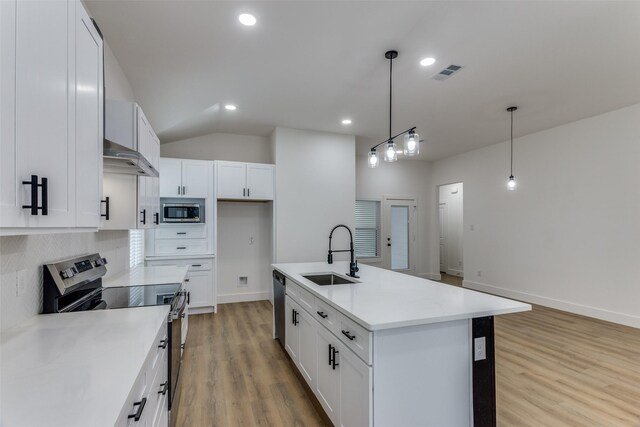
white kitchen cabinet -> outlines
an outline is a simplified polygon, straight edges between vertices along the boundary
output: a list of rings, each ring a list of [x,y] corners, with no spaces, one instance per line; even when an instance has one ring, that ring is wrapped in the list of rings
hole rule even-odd
[[[170,265],[182,267],[188,266],[188,272],[185,281],[185,288],[189,293],[189,312],[193,314],[215,311],[216,299],[214,273],[215,268],[213,258],[178,258],[146,259],[146,266],[165,266]]]
[[[273,200],[274,196],[274,165],[264,164],[218,161],[217,164],[217,199],[245,200]]]
[[[0,101],[0,149],[2,153],[0,173],[0,226],[3,234],[23,234],[30,228],[48,229],[67,228],[95,228],[99,225],[102,153],[103,47],[102,39],[79,1],[54,0],[41,2],[7,0],[0,2],[0,87],[2,94]],[[36,206],[33,210],[24,206]]]
[[[300,310],[297,306],[290,298],[286,297],[285,300],[285,348],[294,363],[298,365],[300,341],[300,334],[299,329],[297,326],[297,316]]]
[[[334,425],[339,425],[340,407],[340,352],[338,356],[337,366],[334,369],[333,362],[334,356],[333,348],[337,348],[339,352],[339,340],[323,327],[320,327],[315,331],[316,343],[315,349],[317,354],[317,383],[314,392],[325,412]]]
[[[211,182],[212,172],[212,162],[199,160],[160,158],[160,197],[173,198],[178,198],[182,197],[191,198],[206,198],[211,197],[212,193],[209,183]]]
[[[317,328],[315,320],[305,311],[300,309],[297,318],[298,322],[297,326],[300,334],[299,340],[298,361],[298,366],[302,375],[312,389],[315,388],[317,376],[317,364],[318,356],[316,350],[316,334],[315,332]]]
[[[102,229],[147,229],[156,227],[160,223],[159,177],[152,177],[106,173],[103,180]],[[154,168],[159,169],[160,164],[160,142],[141,109],[137,104],[129,102],[108,100],[107,105],[108,116],[107,137],[124,146],[138,151],[151,163]],[[107,219],[107,208],[109,213]]]
[[[344,427],[356,427],[372,425],[372,406],[370,404],[372,385],[372,376],[373,368],[369,366],[360,359],[343,345],[338,346],[340,352],[339,356],[340,384],[339,426]]]

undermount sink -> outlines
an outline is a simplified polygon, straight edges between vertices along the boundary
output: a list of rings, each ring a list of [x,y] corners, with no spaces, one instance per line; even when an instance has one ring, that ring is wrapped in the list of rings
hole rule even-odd
[[[346,284],[359,283],[357,281],[353,280],[331,273],[324,273],[320,274],[301,275],[306,279],[320,286],[337,285]]]

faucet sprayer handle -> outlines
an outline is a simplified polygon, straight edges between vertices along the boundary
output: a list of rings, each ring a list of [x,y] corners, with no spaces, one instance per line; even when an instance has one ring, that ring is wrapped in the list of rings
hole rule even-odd
[[[328,254],[328,259],[327,257],[328,261],[327,260],[328,264],[332,264],[333,262],[333,256],[332,251],[329,251]]]

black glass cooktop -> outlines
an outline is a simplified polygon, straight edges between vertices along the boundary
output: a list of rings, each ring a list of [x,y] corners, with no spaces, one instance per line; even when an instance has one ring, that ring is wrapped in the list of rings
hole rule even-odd
[[[161,305],[169,305],[181,287],[181,284],[166,284],[162,285],[133,286],[123,287],[109,287],[103,288],[101,298],[102,300],[100,308],[109,309],[139,307]]]

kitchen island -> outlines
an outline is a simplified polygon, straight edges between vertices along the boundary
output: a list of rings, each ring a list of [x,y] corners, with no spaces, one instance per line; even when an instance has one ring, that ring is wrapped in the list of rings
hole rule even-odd
[[[495,426],[495,379],[493,316],[531,310],[531,305],[365,265],[361,266],[356,280],[345,275],[349,270],[348,262],[337,262],[333,264],[321,263],[274,264],[273,268],[286,276],[285,319],[285,349],[334,425],[349,427],[370,426]],[[333,273],[354,283],[334,285],[320,285],[324,273]]]

